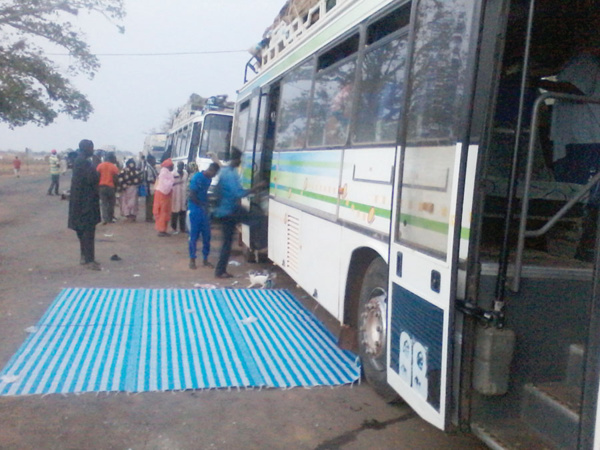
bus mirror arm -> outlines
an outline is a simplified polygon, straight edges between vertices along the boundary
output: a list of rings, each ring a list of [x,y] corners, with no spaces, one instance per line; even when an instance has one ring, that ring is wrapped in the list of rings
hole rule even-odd
[[[491,310],[487,310],[464,300],[456,300],[456,308],[464,314],[474,318],[488,326],[492,326],[499,329],[504,328],[505,322],[505,316],[503,311]]]

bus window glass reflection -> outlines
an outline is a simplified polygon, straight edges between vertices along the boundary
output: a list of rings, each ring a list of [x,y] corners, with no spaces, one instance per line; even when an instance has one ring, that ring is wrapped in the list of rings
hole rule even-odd
[[[356,64],[355,59],[334,68],[318,74],[315,83],[315,91],[312,106],[308,142],[308,146],[341,145],[346,142],[351,116],[352,97],[354,89],[354,83]]]
[[[310,95],[313,67],[313,62],[309,61],[290,72],[284,79],[282,83],[281,94],[280,114],[277,121],[276,140],[275,147],[278,149],[285,149],[300,148],[304,146],[304,142],[307,123],[307,112]]]
[[[401,38],[390,42],[383,46],[366,53],[362,65],[362,80],[354,141],[364,143],[392,142],[396,139],[397,127],[401,113],[403,86],[403,82],[405,74],[406,54],[406,38]]]

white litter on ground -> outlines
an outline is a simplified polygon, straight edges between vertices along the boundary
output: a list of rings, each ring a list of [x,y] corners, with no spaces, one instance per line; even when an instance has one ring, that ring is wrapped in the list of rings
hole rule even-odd
[[[4,375],[0,377],[0,381],[4,382],[5,383],[13,383],[19,379],[19,376],[17,375]]]
[[[247,317],[241,320],[241,323],[245,325],[251,324],[257,321],[258,320],[256,317],[252,316],[248,317]]]

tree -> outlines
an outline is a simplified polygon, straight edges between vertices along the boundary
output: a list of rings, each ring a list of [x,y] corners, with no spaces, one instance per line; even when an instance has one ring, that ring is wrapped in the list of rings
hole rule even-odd
[[[92,54],[80,31],[70,21],[83,11],[102,15],[123,32],[123,27],[119,25],[124,16],[123,0],[0,0],[0,121],[8,124],[12,128],[30,123],[44,126],[52,123],[59,114],[65,114],[75,119],[86,120],[94,110],[88,99],[71,84],[68,78],[81,74],[93,78],[100,65],[96,56]],[[66,50],[72,61],[66,69],[62,69],[46,56],[42,44],[48,49],[48,45]]]

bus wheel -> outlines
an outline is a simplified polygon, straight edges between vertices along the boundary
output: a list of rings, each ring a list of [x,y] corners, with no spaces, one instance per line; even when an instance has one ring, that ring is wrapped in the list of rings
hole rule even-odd
[[[388,270],[387,265],[380,257],[371,262],[365,273],[360,293],[359,314],[359,349],[364,377],[376,392],[388,402],[398,400],[398,394],[387,384],[386,367],[387,325],[387,290]]]

